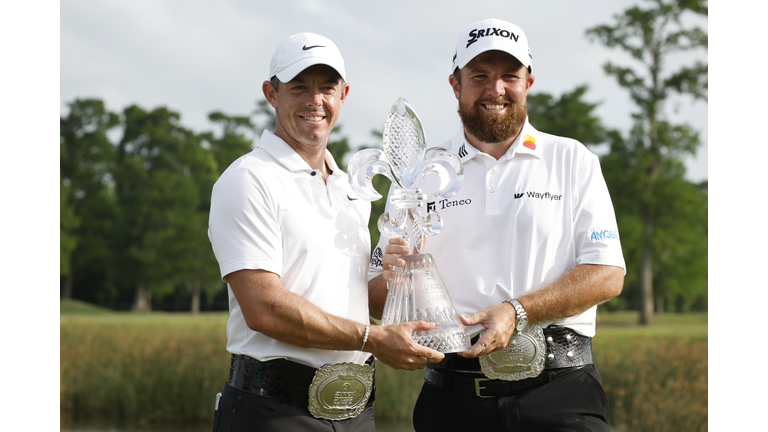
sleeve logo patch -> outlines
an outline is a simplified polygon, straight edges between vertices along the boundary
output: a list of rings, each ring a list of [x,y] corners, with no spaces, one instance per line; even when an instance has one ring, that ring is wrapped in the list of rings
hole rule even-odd
[[[590,234],[590,241],[593,242],[598,241],[609,240],[613,239],[616,240],[618,239],[618,235],[617,231],[613,230],[593,230]]]

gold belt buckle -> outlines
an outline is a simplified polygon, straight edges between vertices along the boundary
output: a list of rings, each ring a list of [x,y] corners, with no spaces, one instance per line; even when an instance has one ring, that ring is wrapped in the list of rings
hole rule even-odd
[[[476,396],[483,398],[492,398],[495,396],[486,396],[481,394],[481,390],[487,388],[485,387],[481,387],[480,384],[481,381],[490,381],[489,379],[485,378],[475,378],[475,384]]]
[[[491,379],[499,379],[509,381],[516,381],[539,376],[544,369],[546,348],[545,340],[542,328],[536,324],[527,326],[522,332],[513,333],[507,346],[503,349],[480,357],[481,370],[485,376]]]
[[[327,364],[318,369],[309,388],[309,411],[314,417],[330,420],[340,420],[355,417],[364,410],[373,388],[373,370],[370,366],[351,363],[343,363],[339,364]]]

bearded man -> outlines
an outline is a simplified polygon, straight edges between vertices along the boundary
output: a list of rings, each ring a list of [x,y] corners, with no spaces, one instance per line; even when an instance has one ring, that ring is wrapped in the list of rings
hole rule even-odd
[[[597,157],[577,141],[537,131],[527,120],[526,98],[533,84],[532,57],[526,36],[518,26],[498,19],[488,19],[471,24],[460,33],[449,81],[458,103],[462,126],[456,137],[441,146],[459,155],[464,167],[464,184],[453,198],[427,202],[426,210],[438,211],[446,223],[440,235],[430,238],[427,250],[435,260],[457,311],[473,338],[473,345],[465,352],[447,354],[441,362],[426,366],[424,384],[413,414],[415,431],[475,430],[510,431],[609,430],[608,402],[599,375],[592,362],[591,338],[595,335],[596,306],[621,293],[625,268],[613,207]],[[402,239],[382,239],[373,255],[384,257],[372,261],[369,271],[369,304],[374,317],[383,310],[387,284],[410,251]],[[437,185],[424,184],[427,197]]]

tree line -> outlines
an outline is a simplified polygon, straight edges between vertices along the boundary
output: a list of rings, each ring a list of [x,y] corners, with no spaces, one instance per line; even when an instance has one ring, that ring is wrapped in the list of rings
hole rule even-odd
[[[68,113],[60,118],[60,265],[62,298],[74,298],[105,305],[131,304],[134,311],[150,311],[154,302],[170,303],[195,312],[216,307],[226,309],[226,292],[206,233],[211,187],[230,163],[253,148],[254,140],[264,129],[274,130],[274,112],[265,100],[257,100],[254,111],[245,115],[229,115],[216,110],[207,117],[217,130],[196,132],[182,125],[180,114],[164,106],[148,110],[134,104],[117,113],[108,111],[101,99],[77,99],[68,103]],[[675,92],[706,101],[707,65],[699,62],[667,71],[667,59],[682,51],[707,48],[707,34],[698,27],[684,27],[681,18],[690,13],[707,16],[706,2],[691,0],[649,0],[648,8],[632,7],[615,17],[615,23],[587,29],[588,38],[628,53],[636,60],[635,68],[606,62],[603,70],[629,92],[636,107],[632,127],[627,133],[606,127],[595,113],[598,104],[585,100],[588,89],[584,84],[558,96],[545,93],[530,93],[528,100],[530,122],[541,131],[576,139],[588,146],[601,146],[601,166],[615,206],[627,268],[623,294],[604,305],[608,308],[641,310],[641,323],[652,323],[653,312],[707,310],[707,181],[695,184],[685,179],[684,157],[694,155],[701,142],[698,133],[688,125],[672,123],[665,114],[664,104]],[[381,145],[381,131],[371,131],[372,144],[356,143],[353,147],[338,124],[330,137],[328,148],[342,168],[354,149]],[[385,208],[383,199],[373,203],[370,228],[374,246],[379,237],[376,221]],[[377,175],[373,185],[385,196],[390,181]]]

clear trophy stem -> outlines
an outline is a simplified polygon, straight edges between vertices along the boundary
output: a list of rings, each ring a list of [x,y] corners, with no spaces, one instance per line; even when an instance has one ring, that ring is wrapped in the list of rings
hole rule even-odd
[[[361,150],[350,160],[348,172],[351,186],[363,199],[374,201],[382,197],[373,187],[372,178],[378,174],[386,175],[396,186],[390,199],[396,213],[385,212],[379,219],[378,226],[383,236],[405,238],[415,255],[402,257],[407,262],[387,284],[388,291],[382,315],[381,326],[421,320],[438,324],[432,330],[413,333],[412,338],[419,344],[445,353],[465,351],[471,347],[470,338],[460,320],[431,255],[424,253],[425,237],[438,234],[442,228],[442,218],[433,210],[422,216],[418,211],[428,199],[420,190],[420,182],[427,174],[436,174],[441,181],[439,190],[433,194],[437,197],[448,198],[457,192],[463,180],[463,167],[458,156],[443,148],[426,149],[426,143],[421,122],[412,107],[403,98],[399,98],[392,107],[384,124],[382,150],[372,149]]]
[[[393,306],[395,318],[394,322],[416,321],[421,320],[437,324],[434,328],[428,331],[421,331],[413,333],[412,338],[419,344],[444,353],[459,352],[469,349],[471,345],[470,338],[465,326],[461,323],[432,256],[428,254],[418,254],[402,257],[407,264],[400,268],[390,284],[389,293],[395,301]],[[388,295],[387,304],[391,300]]]
[[[414,253],[418,254],[423,252],[424,247],[423,230],[422,230],[417,217],[414,213],[414,209],[409,209],[408,214],[409,236],[410,238],[406,239],[408,246],[411,247]]]

